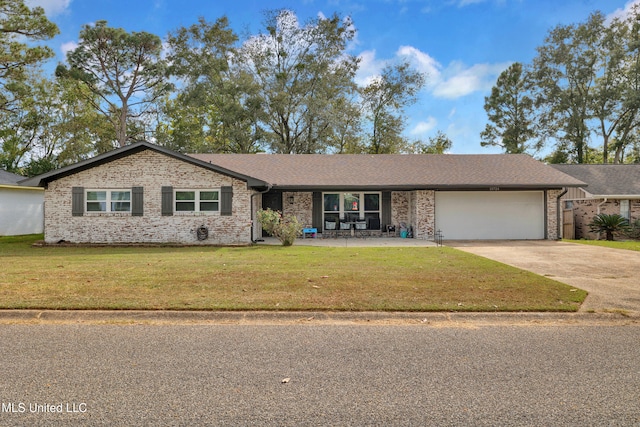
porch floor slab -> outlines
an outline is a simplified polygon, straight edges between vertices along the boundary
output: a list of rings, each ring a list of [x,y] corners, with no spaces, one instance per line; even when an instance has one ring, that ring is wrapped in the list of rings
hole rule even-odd
[[[334,238],[297,238],[294,243],[295,246],[308,246],[331,247],[437,247],[434,241],[412,238],[388,237],[374,237],[362,238],[354,237],[346,238],[342,237]],[[263,242],[257,242],[261,245],[281,245],[280,241],[276,238],[272,237],[265,237]]]

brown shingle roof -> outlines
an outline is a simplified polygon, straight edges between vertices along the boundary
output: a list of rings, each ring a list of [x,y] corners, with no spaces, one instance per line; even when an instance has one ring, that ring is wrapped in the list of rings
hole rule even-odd
[[[481,188],[492,187],[515,188],[542,188],[576,186],[584,186],[584,183],[523,154],[485,155],[355,155],[339,154],[333,155],[311,154],[306,155],[268,154],[191,154],[196,158],[267,182],[278,188],[322,188],[327,189],[344,187],[361,188]]]
[[[551,165],[556,169],[588,184],[587,192],[593,195],[602,196],[620,195],[635,196],[640,196],[640,164],[625,164],[621,165],[617,164],[596,165],[574,164],[564,164],[560,165]]]

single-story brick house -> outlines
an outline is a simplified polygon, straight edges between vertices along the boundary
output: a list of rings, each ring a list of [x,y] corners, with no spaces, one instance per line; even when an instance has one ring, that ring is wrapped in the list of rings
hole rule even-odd
[[[432,239],[436,230],[441,230],[445,239],[555,239],[559,238],[558,217],[559,196],[569,187],[577,187],[585,184],[526,155],[349,155],[201,154],[188,156],[145,142],[123,147],[88,160],[30,179],[28,184],[45,187],[45,242],[121,243],[248,244],[261,237],[261,229],[255,221],[256,212],[260,207],[281,209],[285,214],[295,214],[303,225],[316,228],[321,234],[325,224],[333,220],[349,218],[365,220],[369,228],[381,229],[404,222],[413,229],[415,238]]]
[[[44,192],[41,187],[31,187],[19,185],[19,182],[25,179],[23,176],[17,175],[0,169],[0,236],[31,234],[42,233],[44,224],[43,215]]]
[[[589,187],[571,187],[563,197],[563,208],[572,210],[576,239],[598,239],[597,233],[591,232],[588,225],[597,214],[619,214],[627,219],[631,223],[640,219],[640,164],[600,164],[596,165],[588,164],[560,164],[551,166],[555,169],[586,183]]]

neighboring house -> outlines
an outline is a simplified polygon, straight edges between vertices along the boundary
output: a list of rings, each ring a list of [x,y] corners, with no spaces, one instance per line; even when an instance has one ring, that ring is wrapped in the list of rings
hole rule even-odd
[[[564,202],[564,208],[572,210],[576,238],[596,239],[599,235],[590,231],[589,225],[596,214],[619,214],[627,219],[631,223],[640,219],[640,164],[608,164],[604,165],[578,164],[562,164],[560,165],[550,165],[555,169],[586,183],[588,187],[580,187],[572,188],[561,198]]]
[[[31,179],[25,183],[45,187],[45,240],[49,243],[61,241],[95,243],[119,243],[248,244],[261,236],[261,229],[255,222],[257,209],[269,207],[296,215],[301,223],[322,233],[324,224],[335,219],[365,219],[369,228],[385,230],[387,225],[407,224],[412,227],[415,238],[432,239],[437,230],[441,230],[445,239],[557,239],[559,195],[569,187],[584,186],[581,182],[525,155],[321,155],[225,154],[188,156],[142,141]]]
[[[17,175],[0,169],[0,236],[43,233],[43,211],[44,193],[42,188],[36,187],[27,187],[19,185],[19,181],[24,180],[23,176]]]

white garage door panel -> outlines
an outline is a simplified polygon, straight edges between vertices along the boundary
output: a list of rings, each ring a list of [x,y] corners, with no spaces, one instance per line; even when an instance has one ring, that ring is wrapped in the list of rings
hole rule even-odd
[[[453,192],[436,192],[435,213],[436,228],[442,231],[444,239],[452,240],[481,239],[544,239],[544,193],[540,191],[511,191],[489,192],[479,191]]]

